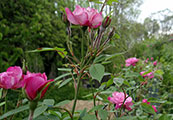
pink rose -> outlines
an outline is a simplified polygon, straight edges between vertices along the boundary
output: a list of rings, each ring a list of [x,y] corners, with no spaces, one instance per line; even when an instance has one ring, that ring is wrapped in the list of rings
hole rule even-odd
[[[152,58],[151,56],[151,61],[154,60],[153,56]]]
[[[14,89],[21,88],[22,86],[21,82],[22,82],[21,80],[22,76],[22,70],[19,66],[15,66],[13,67],[9,67],[6,72],[0,73],[0,88],[9,89]]]
[[[153,64],[155,67],[157,65],[157,61],[154,61]]]
[[[129,107],[133,105],[132,100],[132,99],[133,98],[129,97],[125,100],[125,95],[124,94],[123,92],[114,92],[112,95],[112,97],[108,97],[108,99],[111,103],[116,104],[115,109],[121,108],[121,107],[123,103],[123,101],[124,103],[124,107],[126,109],[130,111],[131,110],[133,110]],[[128,96],[126,93],[126,98]],[[124,102],[124,101],[124,100],[126,101]]]
[[[154,72],[151,72],[144,75],[144,73],[147,71],[143,71],[139,73],[141,74],[140,75],[144,77],[144,78],[147,77],[151,79],[154,78]]]
[[[49,80],[47,80],[47,77],[45,73],[41,74],[42,73],[33,73],[27,72],[27,75],[24,76],[24,86],[25,92],[29,100],[33,100],[37,97],[40,92],[41,92],[41,97],[40,95],[39,99],[42,99],[47,90],[50,83],[51,81],[52,83],[53,79]]]
[[[95,28],[99,27],[102,23],[103,18],[102,17],[102,13],[97,13],[99,12],[95,9],[89,7],[87,8],[83,8],[78,5],[76,5],[76,7],[74,11],[72,13],[69,8],[65,8],[66,14],[67,14],[67,18],[72,24],[84,26],[89,26],[91,28]]]
[[[142,103],[146,103],[149,104],[151,103],[146,100],[148,99],[144,99],[143,98]],[[153,104],[152,107],[153,108],[156,113],[157,111],[157,110],[155,106]]]
[[[126,65],[127,67],[132,65],[133,66],[137,65],[135,64],[140,60],[134,57],[133,58],[129,58],[125,61],[126,63]]]
[[[157,110],[155,106],[153,104],[152,106],[155,112],[157,112]]]
[[[151,103],[146,100],[148,99],[143,99],[142,102],[145,103],[149,104]]]

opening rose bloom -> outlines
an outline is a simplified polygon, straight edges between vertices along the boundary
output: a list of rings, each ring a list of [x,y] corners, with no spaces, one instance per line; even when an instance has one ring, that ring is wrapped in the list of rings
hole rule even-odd
[[[131,66],[133,66],[137,65],[135,64],[140,60],[135,57],[132,58],[128,58],[125,62],[126,62],[126,67],[133,65]]]
[[[123,92],[114,92],[112,95],[112,97],[108,97],[108,100],[112,103],[116,105],[115,108],[116,109],[121,108],[121,107],[123,103],[123,101],[124,103],[124,107],[126,109],[130,111],[131,110],[132,110],[130,106],[132,106],[133,105],[132,100],[132,99],[133,98],[129,97],[125,100],[125,95],[124,94]],[[126,98],[128,96],[126,93]],[[124,101],[124,100],[126,101],[124,102]]]
[[[143,98],[142,103],[146,103],[149,104],[151,103],[146,100],[148,99],[144,99]],[[152,107],[153,108],[156,113],[157,111],[157,110],[155,106],[153,104]]]
[[[19,66],[15,66],[13,67],[9,67],[6,72],[4,72],[0,73],[0,88],[9,89],[14,89],[21,88],[22,86],[21,81],[22,83],[21,77],[22,79],[22,70]]]
[[[41,74],[42,73],[33,73],[27,72],[27,75],[24,76],[24,89],[28,99],[32,101],[32,100],[36,100],[35,99],[39,94],[41,91],[41,95],[40,93],[39,99],[42,99],[47,90],[50,83],[51,81],[52,83],[53,79],[49,80],[47,80],[47,77],[45,73]]]
[[[68,19],[70,23],[77,25],[85,26],[89,26],[91,28],[95,28],[99,27],[102,23],[103,18],[102,17],[102,13],[97,13],[99,12],[95,9],[89,7],[87,8],[83,8],[78,5],[76,5],[76,7],[74,11],[72,13],[69,8],[65,8],[66,13],[67,17],[67,19]]]
[[[150,79],[154,78],[154,72],[147,73],[146,75],[143,74],[147,71],[142,71],[141,73],[140,71],[140,75],[144,77],[144,78],[148,77]]]

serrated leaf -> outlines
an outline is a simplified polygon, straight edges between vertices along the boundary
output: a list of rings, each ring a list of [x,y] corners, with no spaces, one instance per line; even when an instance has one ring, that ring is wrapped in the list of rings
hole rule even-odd
[[[48,105],[49,107],[49,105],[53,106],[55,102],[54,99],[44,99],[43,103],[41,104]]]
[[[100,83],[102,79],[103,78],[105,70],[104,66],[100,64],[93,64],[95,65],[91,65],[91,67],[89,69],[90,74],[92,78],[98,80]]]
[[[33,118],[36,118],[37,117],[47,110],[48,106],[41,106],[35,109],[37,110],[34,111],[34,115]]]

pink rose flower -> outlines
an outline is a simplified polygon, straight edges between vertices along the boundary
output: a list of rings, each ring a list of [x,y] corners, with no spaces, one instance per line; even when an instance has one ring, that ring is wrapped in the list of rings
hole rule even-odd
[[[155,106],[153,104],[152,106],[155,112],[157,112],[157,110]]]
[[[154,72],[147,73],[146,75],[142,75],[147,71],[143,71],[139,73],[141,74],[140,75],[144,77],[144,78],[147,77],[150,79],[154,78]]]
[[[133,105],[132,100],[132,99],[133,98],[129,97],[125,100],[125,95],[124,94],[123,92],[114,92],[112,95],[112,97],[108,97],[108,99],[111,103],[116,104],[115,109],[121,108],[121,107],[123,103],[123,101],[124,103],[124,105],[123,107],[128,110],[130,110],[128,111],[132,110],[130,106],[132,106]],[[128,96],[126,93],[126,98]],[[126,101],[124,102],[124,101],[124,100]]]
[[[45,73],[41,74],[42,73],[33,73],[27,72],[27,75],[24,76],[24,86],[25,92],[29,100],[35,100],[35,99],[41,91],[41,95],[39,99],[42,99],[47,90],[50,83],[51,81],[52,83],[53,79],[49,80],[47,80],[47,77]]]
[[[19,66],[15,66],[13,67],[9,67],[6,72],[4,72],[0,73],[0,88],[9,89],[14,89],[21,88],[22,86],[21,81],[22,83],[21,77],[22,79],[22,70]]]
[[[143,98],[142,103],[146,103],[149,104],[151,103],[146,100],[148,99],[144,99]],[[157,110],[155,106],[153,104],[152,107],[153,108],[156,113],[157,111]]]
[[[135,64],[140,60],[134,57],[133,58],[129,58],[125,61],[126,63],[126,65],[127,67],[132,65],[133,66],[137,65]]]
[[[143,99],[142,102],[145,103],[149,104],[151,103],[146,100],[148,99]]]
[[[153,64],[155,67],[157,65],[157,61],[154,61]]]
[[[152,58],[151,56],[151,61],[154,60],[153,56]]]
[[[83,8],[78,5],[76,5],[76,7],[74,11],[72,13],[69,8],[65,8],[66,14],[67,14],[67,18],[72,24],[84,26],[89,26],[91,28],[95,28],[99,27],[102,23],[103,18],[102,17],[102,13],[97,13],[99,12],[95,9],[89,7],[87,8]]]

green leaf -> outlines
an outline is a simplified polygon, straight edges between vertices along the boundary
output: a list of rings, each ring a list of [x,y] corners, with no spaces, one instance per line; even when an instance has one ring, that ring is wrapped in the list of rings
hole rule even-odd
[[[46,48],[39,48],[35,50],[27,51],[28,52],[37,52],[50,51],[57,51],[59,55],[63,58],[67,55],[67,51],[66,53],[65,48],[57,48],[59,47],[52,48],[48,48],[44,47]]]
[[[106,57],[105,55],[101,55],[97,57],[94,59],[94,62],[95,64],[103,61],[107,58]]]
[[[2,98],[3,88],[0,88],[0,100]]]
[[[97,120],[95,115],[91,115],[87,114],[89,115],[84,116],[82,120]]]
[[[35,109],[37,110],[34,111],[34,115],[33,118],[36,118],[37,117],[47,110],[48,106],[44,106],[46,105],[42,106],[41,106]]]
[[[54,79],[54,82],[63,78],[63,77],[67,77],[65,76],[71,75],[71,73],[67,73],[63,74]]]
[[[2,40],[3,36],[2,32],[1,34],[0,32],[0,40]]]
[[[116,57],[124,54],[128,52],[126,50],[125,52],[117,53],[111,55],[107,55],[105,61],[107,61]]]
[[[160,116],[158,120],[171,120],[171,116],[167,115],[168,114],[164,114]]]
[[[59,118],[63,117],[62,116],[62,114],[61,113],[57,111],[49,110],[49,113],[58,117]]]
[[[68,83],[73,79],[71,78],[69,78],[65,80],[59,85],[58,89],[59,88],[60,88],[67,84]]]
[[[58,68],[58,71],[62,71],[71,72],[72,69],[68,68]]]
[[[55,107],[57,107],[62,106],[71,102],[71,100],[66,100],[62,101],[55,105]]]
[[[16,109],[14,109],[6,113],[1,116],[0,115],[0,119],[3,119],[14,114],[21,112],[25,110],[29,109],[29,105],[26,105],[22,106]]]
[[[87,109],[85,108],[80,115],[80,116],[78,120],[82,120],[82,118],[86,115],[87,111]]]
[[[5,101],[0,103],[0,107],[4,105],[5,103]]]
[[[159,69],[155,71],[155,73],[161,76],[165,73],[161,70]]]
[[[151,105],[150,105],[146,103],[142,103],[141,106],[142,104],[142,108],[145,112],[153,114],[156,114],[154,110]]]
[[[98,112],[99,115],[102,120],[107,120],[108,112],[106,110],[100,109]]]
[[[108,5],[112,5],[113,2],[118,2],[118,0],[108,0],[107,3]]]
[[[52,105],[53,106],[55,102],[54,99],[45,99],[44,98],[43,105],[49,105],[47,106]]]
[[[98,80],[100,83],[102,79],[103,78],[105,70],[104,66],[100,64],[93,64],[95,65],[91,65],[91,67],[89,69],[90,74],[92,78]]]
[[[88,112],[88,113],[96,111],[103,108],[105,106],[103,105],[99,105],[94,107]]]
[[[138,120],[137,117],[131,116],[123,116],[116,119],[117,120]]]
[[[113,81],[119,88],[124,82],[124,79],[122,78],[114,78]]]
[[[111,79],[106,82],[106,87],[108,87],[113,84],[113,79]]]

